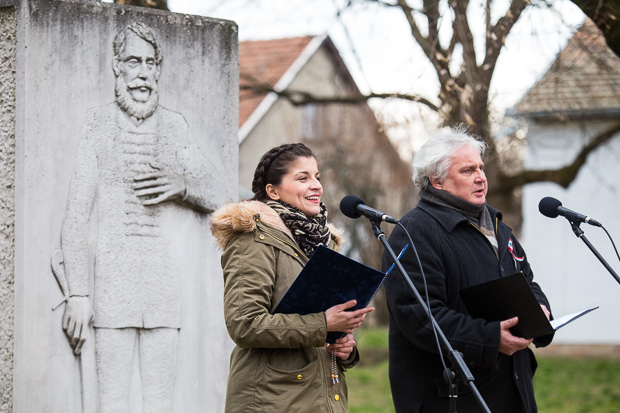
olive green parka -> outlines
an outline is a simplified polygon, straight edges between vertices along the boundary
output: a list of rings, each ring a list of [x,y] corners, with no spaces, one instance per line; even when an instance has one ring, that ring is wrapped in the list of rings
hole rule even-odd
[[[331,375],[331,356],[326,347],[327,326],[325,312],[305,315],[271,313],[308,260],[277,213],[263,202],[254,201],[226,204],[214,213],[211,220],[211,229],[218,245],[223,250],[222,263],[224,279],[224,310],[227,329],[236,346],[231,355],[226,401],[226,413],[266,412],[270,413],[299,412],[319,413],[324,412],[348,412],[347,391],[344,371],[357,363],[359,357],[356,348],[347,360],[336,359],[340,383],[332,386]],[[341,232],[330,226],[331,236],[330,247],[337,249],[341,241]]]

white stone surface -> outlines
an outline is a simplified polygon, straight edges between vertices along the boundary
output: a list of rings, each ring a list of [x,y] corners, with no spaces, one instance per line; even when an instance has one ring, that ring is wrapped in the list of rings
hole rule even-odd
[[[12,411],[13,352],[13,332],[14,274],[15,230],[14,222],[15,214],[15,184],[15,61],[16,39],[16,14],[14,8],[2,8],[0,12],[0,82],[0,413],[7,413]]]
[[[80,135],[84,128],[88,109],[113,103],[115,78],[112,68],[112,41],[117,32],[132,22],[142,22],[155,29],[163,51],[159,84],[159,104],[183,116],[193,139],[220,178],[210,182],[218,203],[236,198],[238,159],[237,123],[238,79],[237,27],[233,22],[102,3],[61,0],[0,0],[0,7],[15,6],[17,39],[15,70],[15,253],[13,274],[15,302],[12,409],[0,411],[67,413],[82,412],[80,367],[89,367],[74,356],[61,327],[64,304],[55,311],[51,311],[63,298],[50,267],[50,257],[60,246],[60,237]],[[231,343],[224,326],[222,306],[223,284],[218,253],[212,241],[208,226],[208,215],[178,205],[175,209],[174,233],[170,253],[178,264],[180,316],[173,409],[174,413],[222,411]],[[142,396],[137,358],[135,358],[132,382],[131,413],[142,412]],[[0,380],[2,397],[11,389]],[[2,291],[7,289],[3,268]],[[4,8],[1,27],[6,28]]]
[[[560,316],[596,306],[600,308],[557,331],[554,343],[563,344],[620,344],[620,285],[600,262],[583,241],[575,236],[568,221],[562,216],[553,219],[543,216],[537,209],[541,199],[548,196],[560,200],[565,207],[590,217],[602,223],[614,239],[617,246],[620,241],[620,222],[618,215],[620,208],[620,135],[615,137],[591,154],[574,182],[566,189],[552,183],[529,184],[524,188],[523,207],[523,243],[537,280],[549,298],[554,315]],[[530,169],[556,168],[568,164],[583,145],[586,136],[593,136],[598,131],[605,129],[607,122],[601,121],[582,125],[529,123],[527,162],[526,167]],[[587,238],[616,272],[620,274],[620,264],[609,238],[602,229],[583,223],[579,226]]]

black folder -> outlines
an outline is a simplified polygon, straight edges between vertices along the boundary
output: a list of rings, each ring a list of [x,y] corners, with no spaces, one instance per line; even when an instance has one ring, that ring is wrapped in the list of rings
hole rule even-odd
[[[323,246],[319,246],[313,254],[310,259],[272,313],[299,314],[303,315],[308,314],[322,312],[337,304],[341,304],[353,299],[357,300],[357,305],[348,311],[366,308],[383,283],[387,274],[365,265]],[[345,334],[341,332],[328,332],[327,342],[331,343]]]
[[[521,271],[517,273],[461,290],[460,295],[471,316],[475,318],[482,318],[488,321],[502,321],[517,316],[519,320],[518,324],[510,329],[513,335],[526,338],[535,338],[550,334],[567,324],[584,315],[598,308],[598,306],[549,321],[537,300],[525,276]]]

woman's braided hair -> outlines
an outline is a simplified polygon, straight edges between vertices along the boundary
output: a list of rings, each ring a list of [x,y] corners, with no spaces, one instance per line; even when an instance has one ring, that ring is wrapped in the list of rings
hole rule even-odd
[[[305,157],[309,157],[316,158],[311,149],[302,143],[293,143],[291,144],[285,144],[272,148],[264,154],[256,167],[252,184],[253,200],[265,201],[270,199],[266,192],[266,186],[270,184],[277,187],[281,182],[283,177],[288,173],[290,167],[298,158]]]

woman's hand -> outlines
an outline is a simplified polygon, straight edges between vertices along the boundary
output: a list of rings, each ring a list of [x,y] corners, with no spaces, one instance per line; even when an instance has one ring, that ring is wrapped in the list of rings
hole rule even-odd
[[[327,343],[327,349],[331,351],[334,355],[343,360],[348,359],[356,345],[356,342],[352,334],[348,334],[343,337],[338,339],[333,343]]]
[[[369,307],[353,311],[345,311],[348,309],[353,307],[357,304],[357,300],[350,300],[348,302],[331,307],[325,312],[327,323],[327,331],[336,331],[348,333],[353,333],[353,331],[361,325],[367,313],[374,311],[375,307]]]

